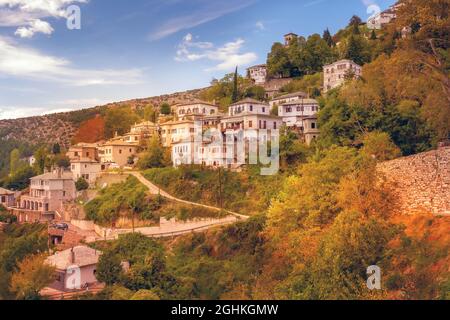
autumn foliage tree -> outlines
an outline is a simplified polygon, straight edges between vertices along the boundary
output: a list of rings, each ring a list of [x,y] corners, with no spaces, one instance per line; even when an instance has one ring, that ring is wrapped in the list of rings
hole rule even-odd
[[[100,116],[98,115],[94,118],[86,121],[82,123],[76,134],[74,138],[74,143],[84,142],[87,143],[93,143],[105,139],[105,120]]]

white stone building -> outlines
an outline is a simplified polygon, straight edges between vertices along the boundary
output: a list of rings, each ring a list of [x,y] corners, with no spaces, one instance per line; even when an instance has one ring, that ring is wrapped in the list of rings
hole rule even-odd
[[[279,111],[278,112],[283,121],[287,127],[301,127],[304,119],[308,117],[315,116],[319,110],[319,105],[316,99],[297,99],[283,104],[278,107]]]
[[[305,92],[299,91],[300,92],[289,93],[291,94],[286,94],[279,96],[273,98],[269,103],[271,107],[278,106],[282,105],[282,104],[294,101],[305,98],[307,98],[307,94]]]
[[[264,63],[260,65],[252,66],[247,69],[248,75],[249,78],[253,80],[256,85],[262,85],[266,83],[267,77],[267,67]]]
[[[350,60],[341,60],[334,63],[323,67],[324,77],[324,83],[323,87],[325,92],[340,86],[344,83],[349,76],[352,76],[356,78],[360,77],[362,74],[362,67],[354,62]]]
[[[105,170],[106,166],[97,161],[86,158],[82,159],[76,160],[71,160],[71,172],[72,172],[75,183],[78,179],[83,178],[92,186],[94,186],[97,179],[103,170]]]
[[[195,101],[192,102],[181,104],[174,107],[175,113],[179,119],[183,119],[188,116],[196,115],[207,116],[218,114],[219,110],[217,105],[202,101]]]

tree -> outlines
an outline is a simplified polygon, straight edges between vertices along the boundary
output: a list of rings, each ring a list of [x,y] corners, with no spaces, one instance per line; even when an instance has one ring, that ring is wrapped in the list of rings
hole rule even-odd
[[[19,169],[20,163],[20,151],[17,149],[15,149],[11,151],[10,156],[10,174],[13,175]]]
[[[283,44],[279,43],[275,43],[272,47],[271,51],[268,56],[267,63],[268,73],[269,77],[277,77],[275,78],[289,77],[291,74],[291,64],[287,50]]]
[[[43,146],[38,149],[37,150],[34,154],[35,162],[33,167],[36,173],[39,174],[43,174],[45,169],[48,162],[48,152],[47,148]]]
[[[257,100],[262,101],[265,99],[265,91],[264,87],[258,86],[251,86],[246,89],[244,95],[245,97],[252,98]]]
[[[392,141],[390,137],[387,133],[383,132],[376,131],[365,134],[363,138],[363,145],[362,152],[369,157],[373,157],[375,159],[380,162],[385,161],[391,160],[401,156],[401,151]]]
[[[140,119],[133,111],[129,106],[124,106],[118,107],[108,109],[105,116],[105,138],[112,138],[115,134],[122,135],[129,131],[132,125],[136,123]]]
[[[372,30],[370,40],[377,40],[377,36],[375,30]]]
[[[170,115],[171,113],[171,109],[169,104],[165,102],[166,103],[164,103],[160,106],[160,110],[161,114],[166,115]]]
[[[160,300],[159,296],[157,294],[150,290],[146,290],[142,289],[138,291],[131,297],[130,301],[131,300],[146,301],[151,301]]]
[[[238,68],[237,66],[234,74],[233,83],[233,87],[232,96],[231,98],[233,103],[237,102],[239,98],[239,94],[238,77]]]
[[[123,275],[123,271],[120,257],[112,251],[106,251],[100,256],[99,261],[97,265],[97,270],[96,277],[99,281],[104,283],[109,286],[120,283],[121,279]]]
[[[78,143],[82,142],[89,143],[94,143],[101,140],[105,139],[105,122],[104,118],[97,114],[93,119],[90,119],[82,123],[79,128],[73,139],[73,143]]]
[[[66,168],[64,169],[70,168],[70,160],[66,155],[62,154],[59,154],[54,157],[54,163],[57,167],[62,168]]]
[[[46,264],[45,263],[45,256],[41,255],[36,255],[34,256],[30,256],[18,263],[17,271],[12,274],[11,281],[11,290],[19,300],[36,300],[40,298],[39,292],[53,281],[53,277],[55,268]]]
[[[82,177],[80,177],[76,182],[75,184],[76,188],[77,191],[81,191],[86,190],[89,188],[89,183]]]
[[[324,31],[323,36],[324,37],[322,37],[330,47],[334,47],[335,45],[334,41],[328,28]]]
[[[144,120],[149,121],[156,123],[157,121],[157,112],[153,105],[149,104],[144,107],[143,114]]]
[[[27,188],[29,186],[30,182],[30,178],[31,178],[37,174],[35,172],[31,167],[27,166],[22,166],[12,175],[8,177],[4,180],[4,185],[7,189],[14,190],[23,190]]]
[[[60,143],[55,143],[54,145],[53,143],[52,150],[52,154],[55,155],[60,154],[61,152],[61,148],[59,144]]]
[[[358,26],[362,24],[362,19],[358,16],[357,15],[353,15],[350,20],[348,26]]]
[[[159,137],[156,135],[150,139],[148,143],[147,152],[142,155],[138,162],[138,167],[143,170],[147,169],[152,168],[164,167],[166,165],[165,156],[165,151],[160,141]]]
[[[356,63],[361,65],[368,61],[366,61],[366,60],[363,43],[361,37],[358,37],[354,35],[351,35],[348,41],[347,47],[346,49],[345,58],[353,61]]]

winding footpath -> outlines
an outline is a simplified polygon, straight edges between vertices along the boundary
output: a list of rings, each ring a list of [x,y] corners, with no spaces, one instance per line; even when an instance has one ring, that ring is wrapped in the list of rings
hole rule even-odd
[[[135,177],[143,184],[148,188],[150,193],[154,195],[160,195],[165,198],[177,202],[194,206],[201,207],[220,212],[221,211],[225,212],[240,219],[245,220],[249,218],[249,216],[244,215],[234,212],[216,207],[212,206],[205,205],[200,203],[192,202],[180,199],[173,196],[158,187],[145,178],[140,172],[128,172]]]

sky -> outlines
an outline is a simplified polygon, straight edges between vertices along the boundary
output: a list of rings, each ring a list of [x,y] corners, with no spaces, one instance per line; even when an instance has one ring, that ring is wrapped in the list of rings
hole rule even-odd
[[[327,27],[333,33],[347,25],[351,16],[355,14],[366,20],[377,6],[383,10],[393,4],[393,0],[131,0],[0,0],[0,119],[17,118],[85,108],[112,102],[147,97],[208,86],[213,78],[220,78],[238,66],[241,74],[251,65],[264,63],[272,44],[277,41],[283,41],[283,35],[290,31],[306,37],[314,33],[322,34]]]

